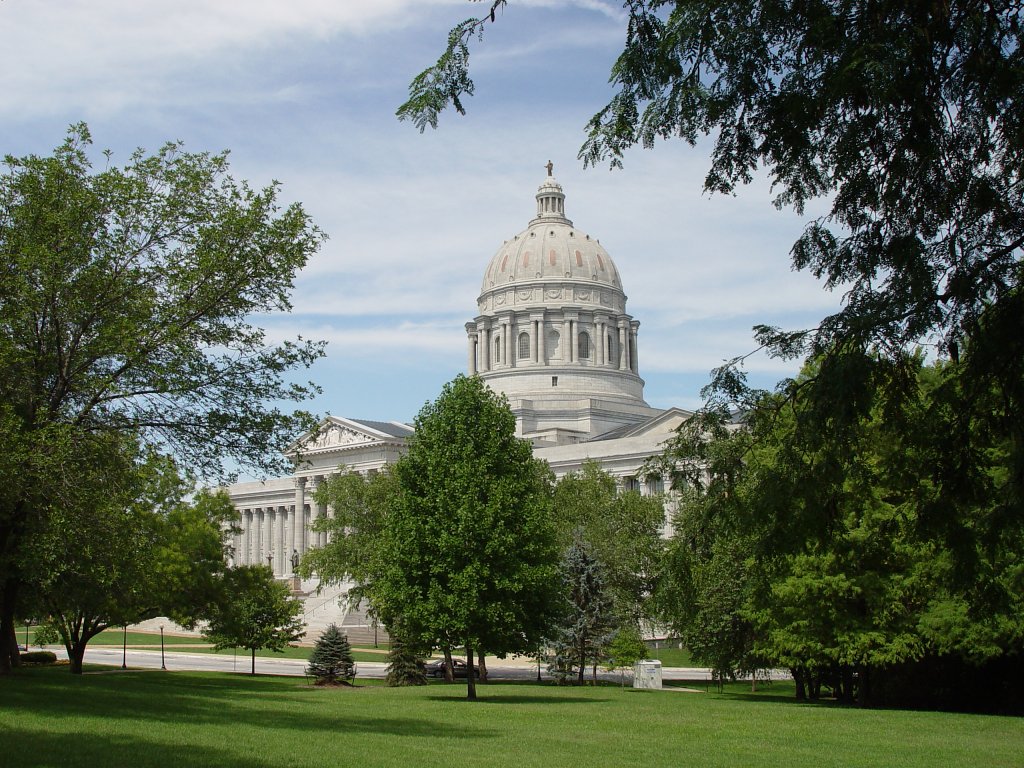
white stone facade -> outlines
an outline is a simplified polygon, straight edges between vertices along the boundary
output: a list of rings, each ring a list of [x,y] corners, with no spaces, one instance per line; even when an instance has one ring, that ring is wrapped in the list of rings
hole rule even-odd
[[[493,390],[506,396],[517,420],[517,434],[531,441],[536,456],[548,461],[557,478],[579,470],[585,460],[596,460],[626,490],[639,490],[643,495],[663,492],[659,481],[641,479],[643,462],[660,452],[676,427],[693,414],[682,409],[653,409],[643,400],[643,381],[639,374],[638,322],[627,313],[625,295],[617,267],[600,242],[577,229],[565,215],[565,194],[550,172],[536,194],[537,214],[524,231],[504,243],[486,266],[475,319],[466,324],[469,373],[480,376]],[[324,478],[342,469],[371,474],[400,457],[412,428],[404,424],[329,417],[314,431],[297,439],[287,452],[297,466],[294,476],[232,486],[227,489],[241,516],[242,533],[235,538],[235,561],[240,564],[269,563],[280,577],[292,573],[291,557],[325,542],[323,535],[308,530],[314,520],[333,511],[313,503],[312,492]]]

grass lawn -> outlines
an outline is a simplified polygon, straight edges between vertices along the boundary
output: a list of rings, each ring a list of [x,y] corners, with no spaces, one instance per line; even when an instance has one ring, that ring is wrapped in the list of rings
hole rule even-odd
[[[366,683],[357,688],[317,689],[296,678],[249,677],[211,673],[97,670],[75,678],[64,668],[33,668],[0,680],[0,740],[4,767],[37,766],[130,766],[140,768],[174,765],[261,768],[364,766],[545,766],[744,766],[938,766],[953,765],[1020,766],[1024,755],[1024,719],[924,712],[874,711],[797,704],[784,697],[792,690],[777,684],[764,694],[698,693],[623,690],[612,686],[580,689],[531,684],[481,685],[480,702],[464,702],[465,685],[434,684],[423,688],[391,689]]]

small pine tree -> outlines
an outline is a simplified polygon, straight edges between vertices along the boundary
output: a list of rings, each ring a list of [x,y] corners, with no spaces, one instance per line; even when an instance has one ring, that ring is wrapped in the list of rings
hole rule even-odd
[[[423,657],[399,638],[392,636],[388,659],[386,682],[387,686],[404,686],[423,685],[427,684]]]
[[[336,624],[331,624],[316,642],[310,658],[307,673],[315,678],[317,685],[322,685],[347,683],[355,677],[356,669],[347,635],[341,632]]]

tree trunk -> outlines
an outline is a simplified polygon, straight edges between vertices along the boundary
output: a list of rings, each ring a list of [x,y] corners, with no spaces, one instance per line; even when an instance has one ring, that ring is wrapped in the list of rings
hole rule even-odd
[[[790,670],[795,683],[796,691],[796,699],[799,701],[805,701],[807,697],[806,694],[805,683],[803,670],[799,668],[794,668]]]
[[[67,648],[70,665],[70,671],[72,674],[81,675],[83,671],[84,654],[87,646],[87,642],[81,641],[75,641]]]
[[[467,674],[467,700],[472,701],[477,700],[476,689],[476,681],[474,671],[474,654],[472,646],[467,643],[466,648]]]
[[[477,654],[480,673],[479,679],[481,683],[487,683],[487,670],[484,651],[478,649]]]
[[[254,676],[255,674],[255,657],[256,649],[252,647],[251,652],[251,670],[250,674]]]
[[[586,665],[586,640],[585,635],[581,637],[578,650],[578,666],[577,684],[581,686],[583,685]]]
[[[10,674],[14,667],[20,666],[20,654],[18,648],[16,636],[16,628],[14,620],[18,585],[17,579],[13,577],[8,577],[3,584],[2,600],[0,600],[0,674]]]
[[[450,646],[445,646],[443,650],[445,662],[444,669],[444,678],[447,683],[453,683],[454,679],[453,664]]]
[[[860,707],[865,707],[869,706],[870,699],[869,680],[869,668],[866,664],[859,667],[859,676],[857,690],[857,701]]]

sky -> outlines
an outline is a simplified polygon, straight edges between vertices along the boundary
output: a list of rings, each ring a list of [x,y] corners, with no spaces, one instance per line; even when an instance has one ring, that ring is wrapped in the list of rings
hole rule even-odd
[[[48,154],[61,143],[70,124],[88,122],[97,152],[112,150],[112,163],[124,162],[137,146],[152,150],[178,139],[191,151],[230,151],[232,175],[259,188],[277,179],[283,202],[299,201],[329,238],[296,279],[292,313],[254,317],[273,341],[301,337],[328,340],[327,355],[307,373],[324,393],[305,407],[321,414],[409,422],[446,382],[467,369],[465,323],[474,317],[485,266],[503,242],[523,230],[536,211],[534,196],[550,159],[566,195],[566,213],[578,230],[599,239],[619,268],[630,314],[641,323],[638,347],[646,401],[656,407],[696,408],[712,368],[755,349],[751,326],[809,327],[838,307],[842,296],[825,291],[811,275],[791,271],[789,250],[815,209],[800,216],[773,208],[771,189],[762,177],[728,197],[702,193],[712,143],[671,141],[627,152],[624,169],[586,168],[577,157],[587,121],[610,97],[609,72],[626,34],[621,4],[614,0],[513,0],[470,51],[476,94],[465,102],[469,114],[444,113],[438,129],[423,132],[394,118],[414,76],[438,57],[450,28],[488,5],[458,0],[87,0],[0,0],[0,154]],[[796,364],[759,355],[745,363],[751,382],[765,388],[796,372]]]

